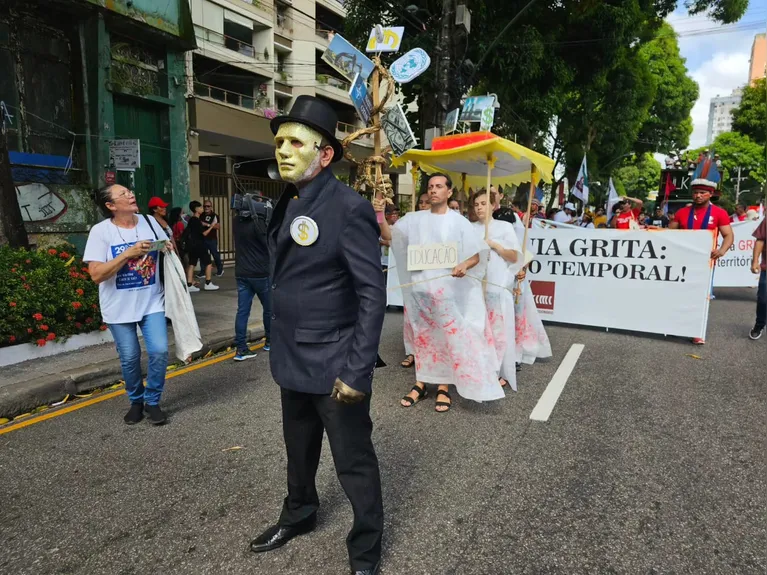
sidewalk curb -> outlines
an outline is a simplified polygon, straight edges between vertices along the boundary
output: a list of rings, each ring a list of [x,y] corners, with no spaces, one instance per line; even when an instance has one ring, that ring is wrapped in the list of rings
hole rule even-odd
[[[60,401],[68,394],[72,395],[82,393],[108,384],[112,384],[122,378],[120,364],[115,351],[115,359],[91,364],[43,377],[17,383],[0,388],[0,417],[10,418],[40,406]],[[199,359],[211,351],[216,353],[234,345],[234,336],[231,329],[212,333],[204,337],[202,349],[193,355],[193,360]],[[261,323],[248,326],[247,341],[253,341],[263,338],[265,333]],[[174,346],[172,342],[169,346],[169,363],[175,363]],[[142,369],[145,374],[147,355],[142,352]]]

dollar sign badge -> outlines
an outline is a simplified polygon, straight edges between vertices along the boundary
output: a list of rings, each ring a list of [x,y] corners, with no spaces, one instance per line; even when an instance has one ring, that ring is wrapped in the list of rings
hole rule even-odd
[[[298,226],[299,236],[299,240],[303,242],[307,241],[309,238],[309,225],[305,222],[301,222]]]

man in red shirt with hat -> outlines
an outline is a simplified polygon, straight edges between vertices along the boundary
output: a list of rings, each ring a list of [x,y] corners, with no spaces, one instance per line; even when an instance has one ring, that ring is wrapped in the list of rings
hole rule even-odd
[[[717,187],[720,177],[716,164],[711,158],[701,156],[691,182],[692,198],[693,202],[691,206],[686,206],[677,211],[673,221],[669,224],[669,229],[699,230],[703,229],[714,230],[721,234],[723,239],[721,247],[712,250],[711,259],[716,260],[725,255],[732,245],[734,240],[734,236],[730,224],[730,219],[726,210],[711,203],[711,198]],[[705,343],[702,338],[694,338],[693,343],[700,345]]]

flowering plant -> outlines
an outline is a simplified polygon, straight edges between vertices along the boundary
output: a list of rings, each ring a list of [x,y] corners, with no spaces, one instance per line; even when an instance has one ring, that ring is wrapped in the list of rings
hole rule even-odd
[[[87,267],[78,256],[73,255],[73,246],[66,245],[39,251],[31,251],[0,246],[0,269],[5,271],[0,287],[0,347],[30,342],[43,346],[51,341],[64,339],[71,335],[106,329],[101,320],[98,296],[98,286],[91,280]]]

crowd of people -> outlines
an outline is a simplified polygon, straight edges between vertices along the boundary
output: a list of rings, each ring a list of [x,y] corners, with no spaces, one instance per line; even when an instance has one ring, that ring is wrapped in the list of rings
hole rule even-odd
[[[414,386],[399,404],[410,409],[435,388],[437,413],[451,411],[451,385],[465,400],[486,401],[504,398],[507,389],[516,390],[519,366],[551,356],[551,347],[534,302],[526,271],[532,252],[527,235],[532,222],[514,208],[502,206],[501,194],[493,188],[472,193],[466,218],[461,213],[449,175],[433,173],[415,211],[401,217],[396,207],[377,199],[372,204],[335,178],[330,166],[341,159],[344,150],[336,137],[337,113],[320,98],[299,96],[289,114],[271,119],[280,176],[288,184],[273,210],[258,201],[238,209],[233,222],[238,293],[235,361],[253,357],[246,343],[246,325],[253,297],[261,299],[272,376],[280,388],[283,432],[287,455],[287,491],[278,520],[249,543],[253,553],[270,552],[315,529],[320,502],[315,483],[324,433],[328,438],[338,477],[355,513],[347,542],[352,575],[374,575],[379,572],[384,521],[380,473],[373,443],[370,398],[387,301],[384,271],[396,272],[404,303],[403,320],[404,368],[414,368]],[[224,273],[216,243],[220,223],[209,202],[190,204],[188,217],[158,198],[149,201],[149,214],[141,215],[133,192],[115,183],[100,190],[99,197],[107,219],[92,228],[83,256],[97,285],[103,319],[114,336],[130,405],[124,423],[134,425],[146,416],[153,425],[168,421],[160,406],[168,358],[167,315],[168,277],[161,276],[178,255],[184,258],[186,278],[177,273],[186,295],[199,290],[194,279],[204,279],[204,290],[219,289],[211,282],[214,262],[218,277]],[[728,229],[729,217],[710,204],[710,183],[693,182],[693,205],[680,211],[668,227]],[[395,262],[407,262],[408,249],[448,243],[456,248],[456,259],[443,269],[410,269]],[[765,320],[765,223],[757,232],[753,269],[761,272],[759,307],[753,339],[763,334]],[[146,387],[143,382],[138,329],[143,335],[149,360]],[[576,218],[575,207],[568,203],[552,219],[564,222]],[[638,200],[627,199],[618,212],[632,215],[643,206]],[[533,218],[544,219],[543,207],[534,199]],[[589,226],[606,215],[597,211]]]

